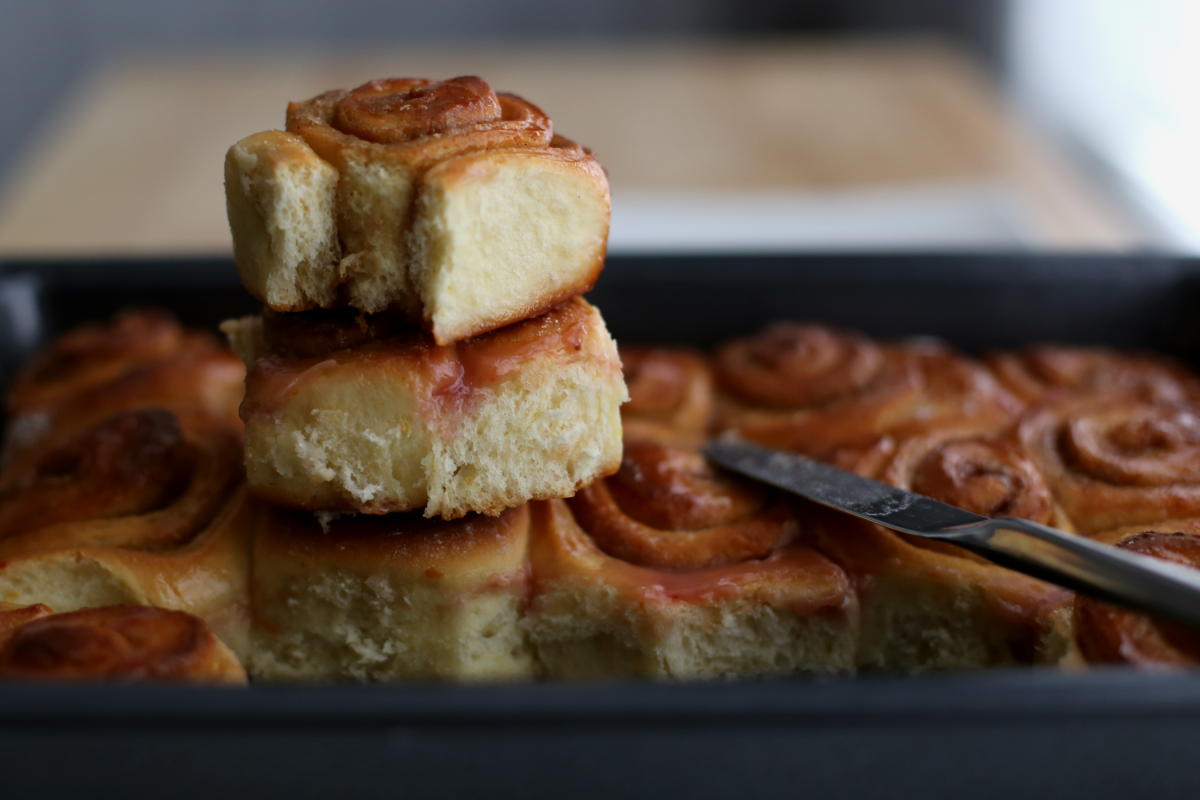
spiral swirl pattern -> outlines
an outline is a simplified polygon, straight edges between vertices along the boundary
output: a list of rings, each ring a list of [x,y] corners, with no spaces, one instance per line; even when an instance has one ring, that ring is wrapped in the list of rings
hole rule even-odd
[[[58,448],[24,458],[0,475],[0,552],[8,555],[63,546],[110,546],[140,548],[182,546],[215,517],[237,485],[240,477],[240,436],[217,426],[206,426],[184,433],[176,417],[163,409],[140,409],[119,413]]]
[[[758,337],[732,342],[718,352],[715,365],[718,383],[723,392],[719,426],[733,429],[750,440],[798,452],[866,474],[876,471],[903,439],[945,424],[969,422],[998,427],[1017,413],[1021,405],[981,366],[934,342],[878,345],[860,336],[811,325],[773,326]]]
[[[1017,429],[1021,442],[1047,480],[1059,504],[1078,531],[1087,534],[1117,528],[1200,514],[1200,407],[1148,402],[1120,395],[1064,400],[1035,408],[1023,417]]]
[[[21,369],[14,380],[7,404],[9,416],[3,460],[8,465],[24,452],[59,446],[105,419],[122,411],[153,406],[166,409],[185,420],[207,420],[222,427],[241,428],[237,412],[242,397],[245,369],[239,358],[206,333],[185,330],[172,318],[154,311],[123,312],[112,323],[83,326],[63,335]]]
[[[888,483],[987,517],[1017,517],[1050,525],[1054,519],[1053,497],[1043,477],[1020,446],[1000,435],[959,433],[952,431],[940,431],[905,442],[882,477]]]
[[[715,359],[716,376],[721,388],[740,400],[759,406],[776,409],[791,409],[824,405],[862,391],[884,369],[884,357],[880,346],[857,334],[839,331],[817,325],[784,323],[772,326],[757,336],[733,341],[719,349]]]
[[[619,473],[581,490],[569,503],[581,526],[604,552],[630,563],[664,569],[697,569],[764,557],[795,534],[795,522],[785,503],[756,485],[714,471],[699,452],[654,442],[638,441],[628,443]]]
[[[1153,402],[1182,402],[1200,399],[1200,381],[1181,364],[1155,355],[1106,349],[1045,344],[1028,347],[1014,353],[995,353],[986,359],[988,366],[1006,387],[1025,402],[1033,403],[1065,395],[1122,394]]]
[[[9,462],[0,474],[0,600],[45,604],[60,611],[126,603],[157,606],[196,613],[230,645],[243,652],[248,634],[249,539],[261,509],[245,492],[242,462],[242,425],[236,414],[244,368],[239,359],[207,335],[185,331],[174,320],[155,313],[132,312],[107,325],[90,325],[67,334],[20,372],[9,406],[45,416],[53,427],[26,438],[8,452]]]
[[[332,91],[302,103],[289,104],[286,129],[301,135],[320,156],[338,165],[355,152],[371,157],[396,159],[419,168],[460,153],[495,148],[550,146],[553,138],[552,125],[548,116],[535,105],[513,95],[494,92],[490,86],[478,77],[466,76],[439,82],[422,79],[401,78],[372,81],[350,91]]]

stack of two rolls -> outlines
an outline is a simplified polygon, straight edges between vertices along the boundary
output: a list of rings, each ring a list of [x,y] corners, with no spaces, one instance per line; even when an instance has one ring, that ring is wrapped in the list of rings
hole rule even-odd
[[[231,147],[226,162],[227,201],[237,265],[245,287],[266,306],[262,315],[228,322],[223,328],[248,367],[242,415],[246,428],[246,466],[251,491],[274,507],[255,544],[253,672],[263,677],[462,678],[530,675],[534,661],[519,627],[528,589],[528,501],[561,498],[616,470],[622,458],[620,404],[628,398],[616,349],[597,310],[578,297],[592,286],[604,262],[610,198],[604,173],[589,151],[553,133],[549,118],[538,107],[469,76],[443,82],[409,79],[379,81],[288,106],[287,129],[253,135]]]

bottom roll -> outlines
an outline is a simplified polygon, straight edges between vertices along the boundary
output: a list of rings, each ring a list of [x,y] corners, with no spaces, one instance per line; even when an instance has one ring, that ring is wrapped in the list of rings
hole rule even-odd
[[[533,658],[520,623],[529,587],[527,560],[530,510],[523,505],[495,517],[471,514],[453,521],[425,518],[418,512],[383,515],[340,515],[273,509],[256,535],[252,592],[254,612],[250,669],[254,677],[272,680],[350,679],[387,681],[422,679],[486,680],[532,677]]]
[[[385,515],[339,515],[272,509],[256,535],[252,584],[254,620],[249,668],[255,677],[270,680],[497,680],[519,678],[644,677],[692,679],[853,671],[858,633],[858,604],[848,573],[801,541],[792,508],[782,497],[743,480],[714,473],[696,450],[648,442],[629,442],[621,472],[582,490],[574,500],[533,501],[494,518],[475,514],[453,521],[424,518],[419,512]]]

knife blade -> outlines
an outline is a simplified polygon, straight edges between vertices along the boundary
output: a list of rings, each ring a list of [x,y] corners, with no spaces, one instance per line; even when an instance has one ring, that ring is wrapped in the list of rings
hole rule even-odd
[[[1169,562],[1112,547],[1025,520],[1010,518],[992,519],[795,454],[782,452],[737,440],[720,440],[709,443],[703,452],[715,464],[812,501],[906,534],[942,540],[962,547],[1000,565],[1109,602],[1200,628],[1200,571]]]

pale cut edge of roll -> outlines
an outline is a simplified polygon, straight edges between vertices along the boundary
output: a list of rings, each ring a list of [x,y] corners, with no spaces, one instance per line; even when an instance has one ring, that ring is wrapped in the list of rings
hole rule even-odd
[[[259,406],[261,413],[245,413],[247,478],[254,493],[268,502],[299,509],[387,513],[425,508],[426,516],[453,519],[472,511],[493,516],[530,500],[569,497],[596,478],[617,471],[622,453],[620,405],[628,399],[616,347],[596,309],[578,299],[552,313],[580,314],[585,327],[578,349],[533,354],[497,383],[479,392],[475,404],[452,424],[429,411],[429,394],[409,369],[378,359],[331,358],[315,365],[272,398],[256,397],[253,382],[248,383],[246,407]],[[237,341],[252,323],[234,321],[225,327]],[[243,352],[263,353],[264,345],[242,345]]]
[[[430,331],[440,345],[454,342],[536,315],[591,288],[604,265],[610,214],[609,188],[602,168],[588,151],[560,137],[548,148],[479,151],[447,159],[422,174],[390,163],[348,163],[346,175],[319,157],[299,135],[271,131],[248,137],[230,148],[226,160],[226,196],[236,264],[247,291],[279,312],[327,308],[343,301],[369,314],[386,310],[403,313]]]
[[[235,263],[245,286],[252,295],[274,307],[299,308],[332,304],[336,296],[336,283],[330,279],[330,270],[336,271],[339,255],[334,201],[339,172],[320,158],[299,135],[276,131],[268,131],[245,138],[229,149],[225,162],[225,181],[227,212],[232,234]]]
[[[750,570],[762,576],[750,578],[737,591],[730,582],[714,586],[715,596],[727,591],[730,596],[695,601],[671,598],[654,591],[652,572],[604,555],[578,527],[565,502],[534,503],[531,549],[536,588],[524,623],[547,678],[588,679],[624,677],[689,680],[778,675],[851,673],[854,669],[857,634],[857,606],[846,574],[814,552],[807,554],[824,566],[820,586],[811,573],[789,576],[756,562]],[[846,605],[826,606],[805,614],[797,609],[819,595],[830,597],[841,593]],[[625,574],[650,581],[628,589]]]
[[[604,264],[609,223],[610,203],[607,181],[598,163],[586,152],[574,158],[557,158],[542,152],[500,151],[467,154],[439,164],[426,174],[417,197],[411,240],[413,249],[412,282],[419,292],[425,324],[440,345],[534,316],[592,288]]]
[[[519,506],[499,518],[475,517],[450,522],[432,520],[423,542],[413,547],[411,534],[343,539],[338,532],[339,524],[355,525],[362,517],[343,520],[296,511],[276,510],[261,530],[256,541],[254,586],[255,616],[248,669],[256,680],[291,682],[326,680],[389,681],[412,680],[490,681],[528,679],[534,675],[533,656],[520,623],[527,593],[527,509]],[[289,518],[307,517],[308,531],[277,523]],[[394,516],[371,518],[383,522]]]

